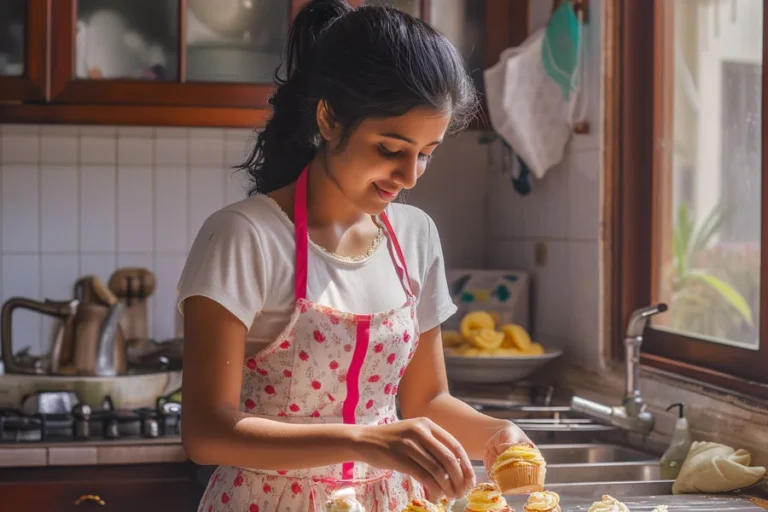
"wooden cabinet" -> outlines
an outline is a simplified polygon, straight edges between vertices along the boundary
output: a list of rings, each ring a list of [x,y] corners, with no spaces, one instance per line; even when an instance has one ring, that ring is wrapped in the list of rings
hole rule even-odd
[[[48,75],[47,59],[50,0],[3,0],[0,4],[0,102],[10,101],[25,102],[42,102],[48,99]],[[0,114],[0,121],[4,118]]]
[[[191,463],[179,464],[156,464],[117,466],[23,468],[11,468],[0,470],[0,510],[14,510],[76,512],[99,510],[106,512],[132,512],[138,510],[145,512],[187,512],[196,510],[206,486],[197,476],[200,468]]]
[[[0,5],[0,122],[254,127],[262,125],[268,114],[273,74],[282,57],[288,25],[305,0],[114,0],[1,0]],[[465,57],[477,84],[482,90],[482,70],[495,62],[502,49],[522,41],[528,30],[528,0],[349,0],[354,6],[370,3],[391,5],[428,20],[452,40]]]

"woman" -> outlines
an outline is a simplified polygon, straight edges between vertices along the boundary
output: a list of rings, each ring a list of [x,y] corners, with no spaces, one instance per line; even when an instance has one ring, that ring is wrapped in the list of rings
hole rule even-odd
[[[459,56],[447,40],[423,22],[393,9],[369,6],[353,10],[340,0],[311,0],[297,15],[289,36],[286,72],[271,100],[273,116],[258,137],[254,152],[243,166],[255,183],[249,198],[217,212],[207,219],[195,240],[179,284],[185,336],[183,399],[183,442],[189,456],[197,463],[218,465],[201,502],[200,511],[320,511],[330,492],[351,485],[368,512],[400,510],[413,497],[461,497],[475,482],[469,459],[484,459],[486,467],[511,443],[530,442],[515,424],[482,415],[448,394],[439,325],[456,311],[447,288],[439,238],[432,220],[417,208],[393,203],[401,191],[413,188],[449,127],[462,127],[476,109],[476,93]],[[402,420],[395,416],[398,399]]]

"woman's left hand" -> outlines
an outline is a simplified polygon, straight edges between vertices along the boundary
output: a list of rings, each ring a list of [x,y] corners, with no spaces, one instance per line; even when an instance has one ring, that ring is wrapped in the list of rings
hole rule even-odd
[[[484,463],[487,474],[491,476],[491,470],[495,462],[497,457],[512,445],[525,444],[535,447],[534,443],[527,436],[518,426],[511,422],[507,422],[507,424],[494,433],[489,439],[485,446]]]

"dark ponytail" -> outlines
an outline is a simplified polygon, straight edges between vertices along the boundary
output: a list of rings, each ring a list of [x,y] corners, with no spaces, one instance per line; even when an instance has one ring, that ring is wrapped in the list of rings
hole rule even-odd
[[[452,128],[462,128],[474,113],[477,102],[474,86],[458,53],[448,40],[421,20],[391,8],[367,6],[353,10],[344,0],[310,0],[297,15],[290,28],[285,62],[275,75],[276,91],[270,100],[273,113],[264,130],[259,133],[254,149],[247,160],[237,168],[247,171],[253,183],[248,195],[272,192],[295,181],[302,170],[316,155],[322,143],[316,120],[317,103],[326,100],[331,113],[347,134],[365,118],[398,116],[423,105],[452,113]]]

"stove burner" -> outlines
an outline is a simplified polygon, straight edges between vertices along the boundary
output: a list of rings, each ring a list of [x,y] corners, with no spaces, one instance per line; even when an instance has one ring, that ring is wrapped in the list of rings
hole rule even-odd
[[[53,414],[33,414],[16,409],[0,409],[0,443],[65,442],[93,440],[106,440],[145,437],[152,438],[180,435],[181,404],[162,398],[158,399],[155,408],[116,410],[110,397],[106,396],[101,409],[93,409],[85,404],[76,404],[69,413]]]

